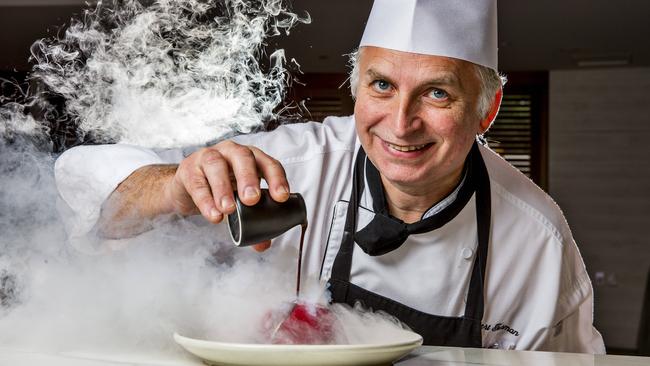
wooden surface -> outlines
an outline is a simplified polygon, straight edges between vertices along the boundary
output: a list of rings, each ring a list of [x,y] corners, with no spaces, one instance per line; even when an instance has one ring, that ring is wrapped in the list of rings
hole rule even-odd
[[[627,69],[601,69],[570,71],[554,71],[550,73],[549,160],[549,190],[564,212],[583,256],[594,285],[595,295],[595,322],[598,329],[602,332],[607,346],[635,350],[646,278],[650,264],[650,237],[647,232],[650,222],[650,68],[631,68]],[[595,282],[595,272],[603,272],[605,278]]]

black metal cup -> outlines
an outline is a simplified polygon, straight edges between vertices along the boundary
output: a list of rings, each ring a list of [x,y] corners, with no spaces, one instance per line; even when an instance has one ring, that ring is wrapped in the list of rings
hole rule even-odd
[[[247,206],[242,203],[237,195],[235,196],[236,204],[236,211],[228,216],[228,225],[231,238],[235,245],[240,246],[248,246],[272,239],[282,234],[292,228],[298,225],[307,225],[307,219],[305,202],[299,193],[291,193],[288,200],[284,202],[277,202],[272,199],[267,189],[262,189],[260,199],[258,203],[252,206]]]

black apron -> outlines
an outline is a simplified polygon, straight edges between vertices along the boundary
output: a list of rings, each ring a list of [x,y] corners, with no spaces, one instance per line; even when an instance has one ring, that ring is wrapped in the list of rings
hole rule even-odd
[[[471,150],[467,160],[465,181],[462,188],[476,194],[476,208],[478,243],[477,253],[473,266],[464,315],[460,317],[438,316],[419,311],[393,300],[372,292],[350,283],[350,275],[353,250],[355,242],[353,233],[356,233],[356,219],[359,199],[364,188],[364,174],[365,153],[361,147],[356,159],[351,196],[347,212],[345,226],[341,245],[334,262],[329,282],[333,303],[346,303],[352,306],[359,302],[365,307],[377,311],[381,310],[396,317],[414,331],[422,336],[424,345],[468,347],[482,347],[481,323],[483,317],[484,305],[483,291],[490,232],[491,212],[490,189],[489,176],[476,142]],[[453,218],[461,209],[447,207],[433,217],[421,221],[430,221],[429,226],[434,229],[440,227]],[[464,194],[460,191],[459,196]]]

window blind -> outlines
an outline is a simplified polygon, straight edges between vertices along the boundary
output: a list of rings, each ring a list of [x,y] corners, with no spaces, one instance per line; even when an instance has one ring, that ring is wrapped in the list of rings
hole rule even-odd
[[[532,167],[533,148],[532,107],[532,96],[529,94],[518,94],[504,95],[499,113],[494,123],[485,135],[489,146],[506,160],[530,178],[531,177]]]
[[[312,97],[305,100],[304,105],[308,113],[308,119],[312,121],[316,121],[320,122],[328,116],[342,116],[347,114],[344,107],[344,104],[340,97],[335,96],[333,97]]]

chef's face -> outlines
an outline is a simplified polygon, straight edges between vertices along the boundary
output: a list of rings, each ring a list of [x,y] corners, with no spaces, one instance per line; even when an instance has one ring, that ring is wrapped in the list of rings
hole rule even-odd
[[[418,189],[433,184],[450,184],[457,182],[463,167],[465,159],[475,139],[476,134],[485,131],[477,112],[480,89],[479,79],[472,64],[452,58],[408,53],[373,47],[364,47],[360,53],[359,66],[359,81],[356,93],[355,114],[357,134],[369,158],[381,173],[383,179],[395,185]]]

